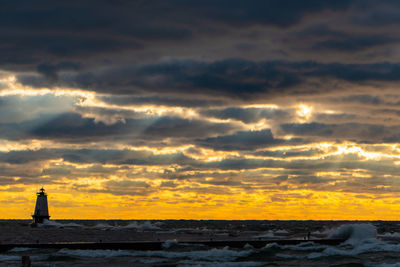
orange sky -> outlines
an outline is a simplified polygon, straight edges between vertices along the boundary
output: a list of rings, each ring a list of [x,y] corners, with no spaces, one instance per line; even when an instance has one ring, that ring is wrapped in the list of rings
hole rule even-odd
[[[0,219],[30,219],[34,209],[36,193],[43,185],[48,194],[51,219],[174,219],[397,220],[400,213],[400,58],[399,48],[400,5],[393,1],[281,1],[171,1],[96,1],[95,7],[91,1],[12,2],[2,5],[0,25]]]

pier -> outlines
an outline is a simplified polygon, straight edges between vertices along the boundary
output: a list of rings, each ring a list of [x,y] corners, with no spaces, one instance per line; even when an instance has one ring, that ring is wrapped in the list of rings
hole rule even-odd
[[[44,243],[32,243],[10,244],[0,244],[0,251],[4,252],[17,247],[20,248],[29,248],[52,249],[61,249],[65,248],[70,249],[95,250],[97,249],[118,250],[139,250],[143,251],[148,250],[162,250],[165,243],[164,241],[138,241],[134,242],[79,242]],[[262,248],[269,244],[274,243],[281,245],[297,245],[306,242],[312,242],[325,245],[337,245],[345,241],[345,239],[325,239],[303,240],[288,239],[284,240],[280,239],[281,240],[224,240],[214,241],[210,240],[206,241],[187,241],[181,242],[177,241],[177,245],[181,244],[198,245],[203,245],[209,247],[221,247],[242,248],[246,245],[250,245],[256,248]]]

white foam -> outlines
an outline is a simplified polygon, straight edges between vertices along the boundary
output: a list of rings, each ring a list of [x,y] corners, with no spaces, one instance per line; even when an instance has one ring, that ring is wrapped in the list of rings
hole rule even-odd
[[[18,255],[8,255],[0,254],[0,262],[7,261],[16,261],[20,262],[22,258],[22,256]],[[35,256],[30,256],[31,261],[44,261],[48,259],[50,257],[47,255],[33,255]]]
[[[304,256],[296,255],[286,254],[278,253],[274,256],[286,259],[301,259],[305,258]]]
[[[206,267],[210,266],[227,267],[246,267],[261,266],[265,266],[266,263],[262,262],[213,262],[199,261],[195,261],[186,260],[182,261],[179,261],[177,265],[180,266],[193,266]]]
[[[254,238],[275,238],[274,233],[270,232],[269,232],[268,233],[260,235],[254,236]]]
[[[109,258],[113,257],[130,256],[135,256],[134,252],[129,251],[125,250],[81,250],[61,249],[58,253],[74,256],[80,257],[95,258]]]
[[[229,233],[216,233],[215,236],[229,236]]]
[[[376,239],[377,233],[374,226],[367,224],[352,224],[348,225],[343,225],[331,234],[330,238],[335,238],[346,239],[346,241],[340,245],[336,247],[324,245],[319,245],[312,242],[306,242],[295,245],[279,245],[275,243],[269,244],[262,250],[274,250],[305,251],[311,252],[306,257],[309,259],[315,259],[330,256],[356,256],[363,253],[380,252],[400,252],[400,244],[390,244]],[[283,258],[304,258],[304,255],[296,255],[281,253],[277,253],[276,256]]]
[[[328,247],[321,252],[317,253],[312,253],[308,255],[308,259],[313,259],[322,257],[331,256],[354,256],[365,253],[376,252],[400,252],[400,244],[389,244],[382,241],[371,239],[367,239],[361,243],[357,243],[353,248],[349,249],[337,247]]]
[[[111,230],[128,229],[147,230],[158,230],[162,229],[159,227],[164,224],[161,222],[152,223],[148,221],[144,221],[146,222],[140,224],[137,222],[132,222],[127,225],[123,226],[114,226],[107,224],[101,223],[94,226],[93,228],[97,228],[103,230]]]
[[[400,238],[400,233],[396,232],[392,233],[387,233],[379,235],[377,236],[380,237],[387,237],[396,238]]]
[[[151,222],[147,221],[142,224],[138,224],[137,222],[133,222],[125,226],[120,227],[120,228],[131,229],[149,230],[157,230],[162,229],[157,225],[159,225],[158,223],[152,224]]]
[[[158,231],[155,233],[160,234],[175,234],[179,231],[175,230],[171,230],[169,231]]]
[[[277,234],[289,234],[289,232],[285,230],[278,230],[273,233]]]
[[[137,260],[141,263],[146,264],[154,264],[163,263],[167,261],[164,259],[152,258],[154,259],[141,259]]]
[[[99,223],[94,226],[92,227],[95,228],[103,230],[106,230],[114,228],[115,227],[108,224],[103,223]]]
[[[276,232],[272,232],[270,231],[266,233],[261,235],[253,236],[255,238],[286,238],[288,233],[289,232],[282,230],[280,230]]]
[[[51,220],[46,220],[46,219],[43,221],[44,222],[37,225],[39,227],[48,227],[65,228],[71,228],[84,227],[86,226],[74,223],[62,223]]]
[[[214,233],[215,232],[204,227],[202,228],[179,228],[166,231],[158,231],[155,233],[162,234],[176,234],[180,233],[193,234]],[[156,226],[159,226],[161,225],[157,225],[157,223],[156,222]],[[219,235],[219,233],[215,234],[218,235]],[[225,234],[227,233],[222,233]]]
[[[367,224],[346,224],[348,225],[343,225],[339,227],[336,231],[331,234],[329,238],[336,239],[334,238],[341,239],[346,239],[345,243],[343,244],[346,244],[354,246],[363,242],[366,240],[371,239],[376,239],[377,235],[377,233],[376,229],[373,225]]]
[[[371,263],[365,265],[368,267],[400,267],[400,262],[398,263],[383,263],[379,264]]]
[[[331,256],[353,256],[364,253],[368,252],[385,251],[400,251],[400,245],[392,245],[376,240],[377,233],[376,228],[369,224],[349,224],[347,225],[343,225],[330,235],[330,238],[341,238],[347,240],[341,245],[351,245],[350,249],[346,248],[336,247],[328,247],[321,252],[315,252],[308,255],[308,259],[314,259],[322,257]]]
[[[21,247],[18,247],[14,248],[8,251],[9,252],[23,252],[33,250],[34,248]]]
[[[177,240],[175,239],[173,240],[168,240],[163,243],[162,246],[163,249],[167,249],[178,244]]]
[[[310,234],[313,236],[320,236],[324,237],[332,235],[333,232],[337,231],[337,229],[326,229],[322,231],[315,231]]]
[[[297,245],[280,245],[276,243],[272,243],[265,246],[262,250],[280,249],[283,250],[302,251],[321,251],[327,248],[329,246],[323,245],[318,245],[312,242],[305,242]]]
[[[188,258],[192,260],[216,261],[221,262],[234,260],[240,257],[245,257],[251,255],[255,250],[249,250],[241,251],[231,250],[227,247],[226,247],[222,249],[214,249],[203,251],[186,251],[182,252],[162,251],[142,251],[114,250],[80,250],[62,249],[58,252],[60,253],[79,257],[98,258],[105,258],[126,256],[137,257],[147,257],[170,258]]]
[[[5,261],[21,261],[21,256],[11,255],[1,255],[0,253],[0,262]]]
[[[255,248],[251,245],[247,243],[246,243],[243,248],[243,249],[250,250],[248,249],[253,249]]]

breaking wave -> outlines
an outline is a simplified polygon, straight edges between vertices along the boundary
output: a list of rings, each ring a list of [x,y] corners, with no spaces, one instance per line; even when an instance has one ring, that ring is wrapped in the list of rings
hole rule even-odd
[[[367,264],[366,267],[400,267],[400,263],[383,263],[381,264]]]
[[[272,249],[308,251],[311,252],[307,255],[277,254],[278,257],[296,259],[302,258],[315,259],[332,256],[348,256],[350,257],[359,255],[364,253],[383,252],[400,252],[400,244],[390,244],[380,240],[376,239],[377,235],[377,232],[374,226],[367,224],[352,224],[348,225],[343,225],[331,234],[330,238],[345,239],[345,241],[340,245],[336,247],[323,245],[317,245],[310,242],[297,245],[291,245],[281,246],[277,244],[271,244],[264,249]],[[379,266],[385,266],[384,264]]]
[[[271,238],[276,239],[283,238],[287,238],[288,234],[288,232],[287,231],[283,232],[281,229],[280,231],[272,232],[270,231],[264,234],[260,235],[252,236],[255,238]]]
[[[14,261],[12,262],[16,261],[20,262],[21,260],[21,256],[19,255],[4,255],[0,254],[0,264],[1,262]],[[35,256],[30,256],[30,259],[33,261],[44,261],[48,259],[49,257],[49,255],[33,255]]]
[[[45,218],[44,222],[37,225],[39,227],[47,227],[64,228],[76,228],[81,227],[81,228],[85,227],[84,225],[73,223],[62,223],[51,220],[46,220]]]
[[[155,257],[162,258],[175,259],[184,258],[192,260],[213,261],[219,262],[232,261],[240,257],[245,257],[250,255],[255,252],[249,250],[241,251],[232,250],[226,247],[222,249],[213,249],[201,251],[184,251],[180,252],[170,251],[147,251],[111,250],[81,250],[61,249],[59,253],[68,255],[72,256],[92,258],[101,258],[120,257],[124,256],[139,257]]]
[[[57,228],[94,228],[104,230],[113,230],[126,229],[149,230],[160,230],[163,223],[161,222],[152,223],[148,221],[142,222],[144,223],[139,223],[135,221],[133,222],[128,223],[130,224],[119,226],[121,225],[111,225],[103,223],[97,224],[94,226],[89,226],[81,224],[73,223],[63,223],[52,220],[44,220],[44,222],[37,225],[37,227],[42,228],[50,227]]]
[[[345,244],[353,245],[354,246],[363,242],[367,240],[375,240],[377,236],[377,231],[375,227],[369,224],[350,224],[346,225],[343,225],[329,236],[329,238],[336,239],[346,239]]]
[[[263,250],[282,250],[282,252],[289,251],[308,251],[311,253],[302,255],[279,253],[276,254],[277,257],[289,259],[315,259],[332,256],[346,256],[353,257],[364,253],[385,252],[400,252],[400,244],[390,244],[376,238],[377,234],[376,228],[374,226],[367,224],[351,224],[347,225],[343,225],[333,232],[329,238],[346,239],[343,243],[337,246],[318,245],[312,242],[308,242],[297,245],[279,245],[275,243],[267,245]],[[392,265],[386,265],[384,264],[378,265],[379,267],[394,266],[400,266],[400,265]]]
[[[187,266],[206,267],[216,266],[221,267],[246,267],[265,266],[265,262],[214,262],[196,261],[185,260],[178,262],[177,267],[183,266]]]
[[[121,226],[115,226],[107,224],[98,224],[93,227],[96,228],[104,230],[111,230],[128,229],[147,230],[160,230],[162,225],[162,222],[150,223],[152,222],[146,221],[140,224],[136,222],[132,222],[127,225]]]

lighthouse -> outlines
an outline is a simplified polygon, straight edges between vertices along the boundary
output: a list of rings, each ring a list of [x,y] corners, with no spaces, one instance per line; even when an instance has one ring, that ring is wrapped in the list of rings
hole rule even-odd
[[[37,193],[37,197],[35,209],[33,216],[32,214],[33,220],[33,224],[35,225],[39,223],[43,223],[44,219],[45,219],[49,220],[50,216],[49,215],[48,208],[47,195],[45,192],[44,188],[42,187]]]

